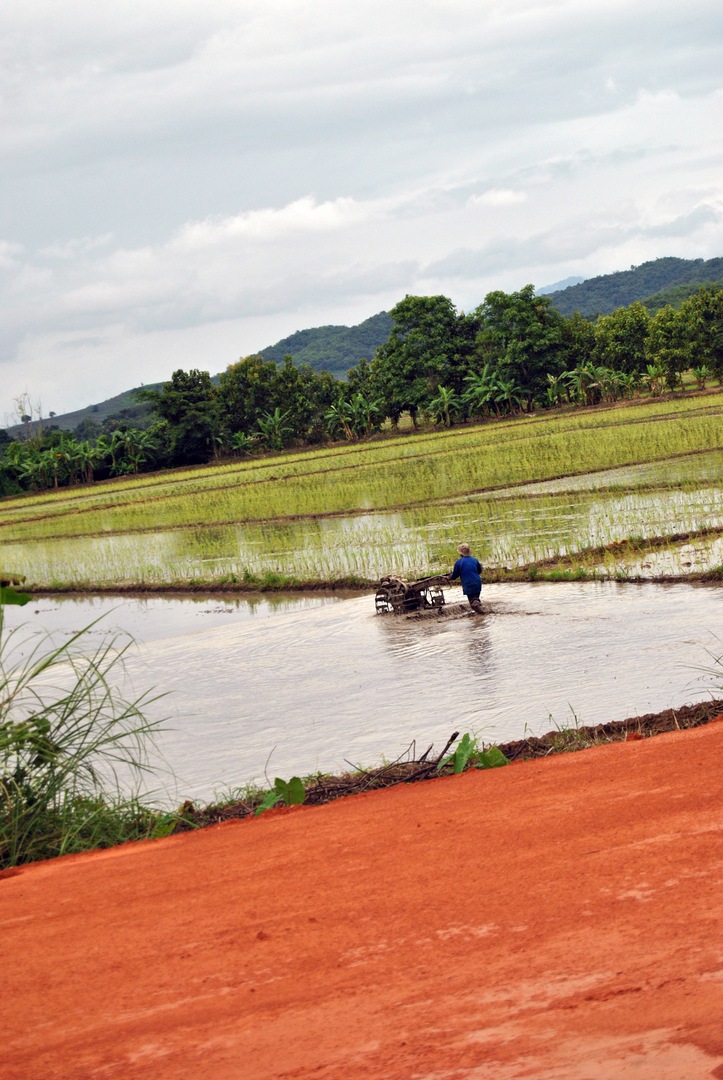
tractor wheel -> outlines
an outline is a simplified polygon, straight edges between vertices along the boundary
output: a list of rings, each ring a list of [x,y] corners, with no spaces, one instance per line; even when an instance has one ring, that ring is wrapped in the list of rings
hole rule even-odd
[[[388,613],[393,611],[394,607],[391,596],[391,590],[385,587],[379,589],[375,596],[375,604],[377,613]]]

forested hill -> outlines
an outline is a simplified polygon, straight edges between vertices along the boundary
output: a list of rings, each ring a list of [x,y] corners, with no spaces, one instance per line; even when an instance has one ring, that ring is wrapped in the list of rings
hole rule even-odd
[[[385,312],[381,312],[354,326],[330,325],[299,331],[271,346],[259,351],[265,360],[272,360],[280,364],[285,355],[291,355],[297,365],[306,363],[316,371],[328,370],[337,377],[343,376],[350,367],[357,365],[362,358],[372,359],[377,347],[388,340],[392,326],[392,318]]]
[[[385,312],[380,312],[355,326],[331,325],[299,331],[273,345],[258,351],[265,360],[281,363],[286,355],[291,355],[296,365],[306,363],[316,371],[328,370],[337,378],[343,378],[349,369],[357,365],[362,358],[372,359],[378,346],[388,340],[392,326],[392,318]],[[70,413],[51,417],[45,421],[45,426],[55,426],[63,430],[75,430],[86,421],[101,424],[110,417],[144,427],[151,422],[151,410],[149,404],[136,401],[134,389],[105,401]],[[36,420],[27,428],[21,424],[8,427],[7,432],[14,437],[36,429],[39,425]],[[159,383],[145,388],[158,390],[163,384]],[[218,383],[217,373],[211,381]]]
[[[723,284],[723,258],[689,260],[672,257],[666,257],[641,264],[628,270],[589,279],[565,289],[547,294],[553,306],[566,317],[577,311],[588,319],[608,313],[640,300],[653,311],[667,303],[677,304],[704,284],[713,282]]]

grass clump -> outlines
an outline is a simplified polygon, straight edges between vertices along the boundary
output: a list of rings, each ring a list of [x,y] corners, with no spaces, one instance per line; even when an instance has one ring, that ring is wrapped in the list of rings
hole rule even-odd
[[[147,692],[130,701],[113,684],[133,639],[112,639],[85,656],[83,647],[93,623],[56,646],[47,635],[36,642],[22,634],[22,626],[6,635],[0,603],[0,869],[55,856],[113,845],[127,840],[165,834],[176,824],[166,816],[141,805],[136,796],[126,792],[148,768],[147,748],[160,721],[148,721],[143,710],[153,700]]]

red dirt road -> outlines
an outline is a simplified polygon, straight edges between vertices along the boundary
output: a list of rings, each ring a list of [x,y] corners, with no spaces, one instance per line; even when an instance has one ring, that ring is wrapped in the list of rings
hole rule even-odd
[[[723,721],[693,730],[358,796],[315,808],[298,808],[158,841],[35,865],[0,879],[3,970],[0,1075],[6,1080],[149,1078],[153,1080],[266,1080],[283,1077],[322,1080],[568,1080],[691,1080],[723,1076]]]

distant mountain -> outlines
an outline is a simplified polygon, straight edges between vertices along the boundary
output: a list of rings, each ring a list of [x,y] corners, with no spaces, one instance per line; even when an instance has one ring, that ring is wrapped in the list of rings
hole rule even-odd
[[[697,291],[700,285],[723,282],[723,258],[690,260],[668,257],[644,263],[629,270],[592,278],[547,295],[553,306],[565,316],[571,316],[576,310],[589,319],[641,300],[653,311],[665,303],[656,301],[657,294],[681,286],[690,286],[688,295]]]
[[[349,368],[357,365],[362,357],[371,360],[378,346],[388,340],[392,327],[392,318],[385,312],[381,312],[354,326],[330,325],[299,331],[260,351],[264,359],[281,363],[286,355],[291,355],[297,365],[305,363],[317,371],[328,370],[337,377],[345,375]]]
[[[573,276],[545,286],[535,288],[538,295],[547,295],[564,290],[570,287],[583,282],[585,279],[578,276]]]

